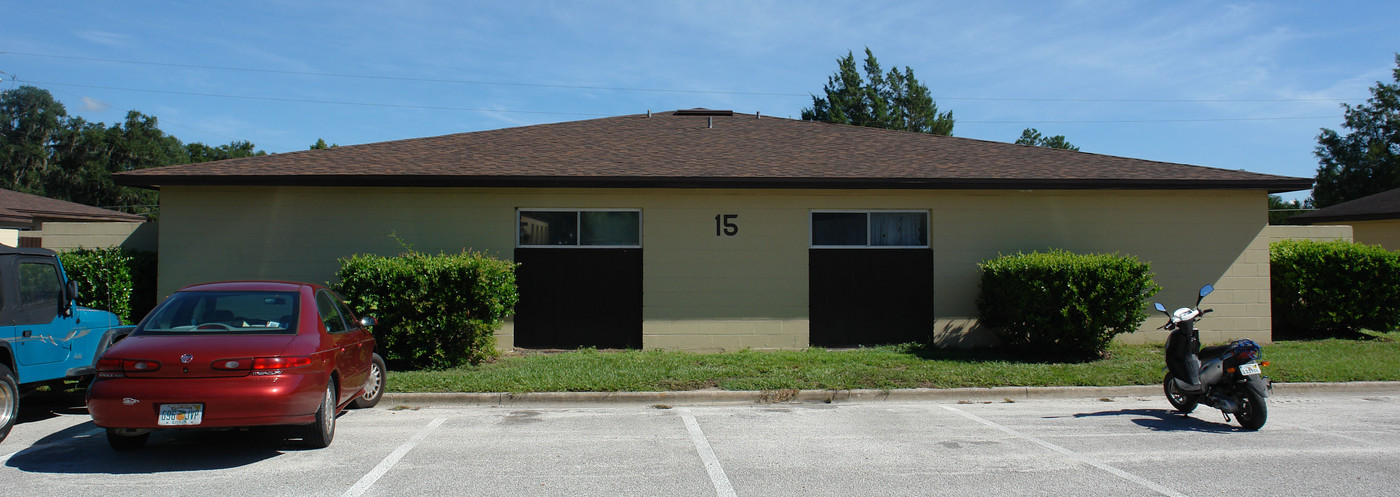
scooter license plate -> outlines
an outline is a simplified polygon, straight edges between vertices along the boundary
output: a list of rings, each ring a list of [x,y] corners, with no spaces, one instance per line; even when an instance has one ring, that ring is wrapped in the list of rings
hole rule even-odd
[[[1239,369],[1242,375],[1256,375],[1261,374],[1261,369],[1259,365],[1255,363],[1247,363],[1241,365]]]

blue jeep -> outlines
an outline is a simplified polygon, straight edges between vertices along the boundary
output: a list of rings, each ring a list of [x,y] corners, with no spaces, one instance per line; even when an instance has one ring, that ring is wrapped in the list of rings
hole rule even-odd
[[[94,375],[96,359],[114,342],[130,332],[131,327],[122,327],[118,317],[109,312],[81,307],[75,304],[78,293],[76,282],[69,280],[55,251],[36,248],[16,248],[0,245],[0,442],[7,436],[18,416],[20,386],[35,387],[46,383],[59,385],[65,379]]]

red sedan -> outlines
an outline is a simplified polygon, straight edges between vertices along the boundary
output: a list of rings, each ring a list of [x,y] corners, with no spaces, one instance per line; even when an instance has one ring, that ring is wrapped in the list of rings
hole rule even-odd
[[[250,281],[200,284],[183,288],[165,300],[142,321],[129,337],[113,345],[98,361],[96,378],[88,391],[87,406],[97,426],[106,428],[109,444],[118,451],[143,447],[151,430],[171,428],[222,428],[276,425],[305,425],[304,442],[317,449],[331,444],[337,413],[350,406],[371,407],[379,401],[385,380],[384,362],[375,351],[375,340],[366,328],[375,324],[372,317],[357,320],[339,295],[324,287],[306,283]]]

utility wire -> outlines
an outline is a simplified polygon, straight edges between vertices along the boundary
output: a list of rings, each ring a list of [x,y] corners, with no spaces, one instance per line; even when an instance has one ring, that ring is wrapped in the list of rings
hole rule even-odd
[[[269,101],[326,104],[394,108],[433,110],[445,110],[483,112],[581,116],[592,117],[607,117],[607,114],[548,111],[529,111],[463,107],[431,106],[361,102],[303,99],[261,96],[239,95],[163,90],[157,90],[68,83],[25,80],[27,82],[36,84],[112,90],[179,95]]]
[[[812,97],[810,93],[759,92],[621,87],[533,83],[475,80],[426,78],[282,70],[129,60],[33,53],[0,51],[0,54],[100,62],[183,68],[311,76],[439,83],[530,87],[594,90],[671,93],[797,97]],[[1255,99],[1157,99],[1131,98],[1029,98],[933,96],[937,100],[1036,102],[1069,102],[1086,103],[1097,102],[1120,103],[1138,102],[1151,103],[1269,102],[1307,102],[1326,101],[1345,102],[1365,99],[1317,98]]]
[[[4,52],[0,49],[0,55],[18,55],[36,57],[51,57],[55,59],[88,60],[92,62],[107,62],[127,64],[142,64],[146,66],[185,67],[185,69],[209,69],[225,71],[243,71],[247,73],[290,74],[298,76],[346,77],[366,80],[415,81],[419,83],[439,83],[501,85],[508,87],[563,88],[569,90],[597,90],[671,92],[675,94],[755,95],[763,95],[763,97],[813,97],[807,94],[785,94],[781,92],[693,90],[677,90],[670,88],[592,87],[590,85],[530,83],[514,83],[507,81],[447,80],[443,78],[432,78],[397,76],[376,76],[370,74],[316,73],[312,71],[294,71],[270,69],[252,69],[248,67],[204,66],[200,64],[180,64],[160,62],[145,62],[141,60],[99,59],[95,57],[82,57],[41,53]]]
[[[169,90],[158,90],[82,84],[25,80],[26,82],[47,85],[178,95],[285,102],[359,106],[429,110],[442,110],[550,115],[563,115],[593,117],[610,117],[610,114],[549,111],[530,111],[461,107],[415,105],[306,99],[177,91]],[[1091,120],[1032,120],[1010,121],[958,121],[958,124],[1080,124],[1103,123],[1150,123],[1195,122],[1260,121],[1287,120],[1335,119],[1340,116],[1295,116],[1240,118],[1161,119]]]

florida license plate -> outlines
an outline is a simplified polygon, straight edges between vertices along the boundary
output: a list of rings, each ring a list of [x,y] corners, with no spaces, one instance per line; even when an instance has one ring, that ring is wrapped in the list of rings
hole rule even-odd
[[[202,416],[203,404],[161,404],[158,416],[158,425],[163,426],[180,426],[199,425],[202,421]]]
[[[1240,366],[1240,373],[1243,375],[1256,375],[1261,374],[1260,366],[1256,363],[1247,363]]]

